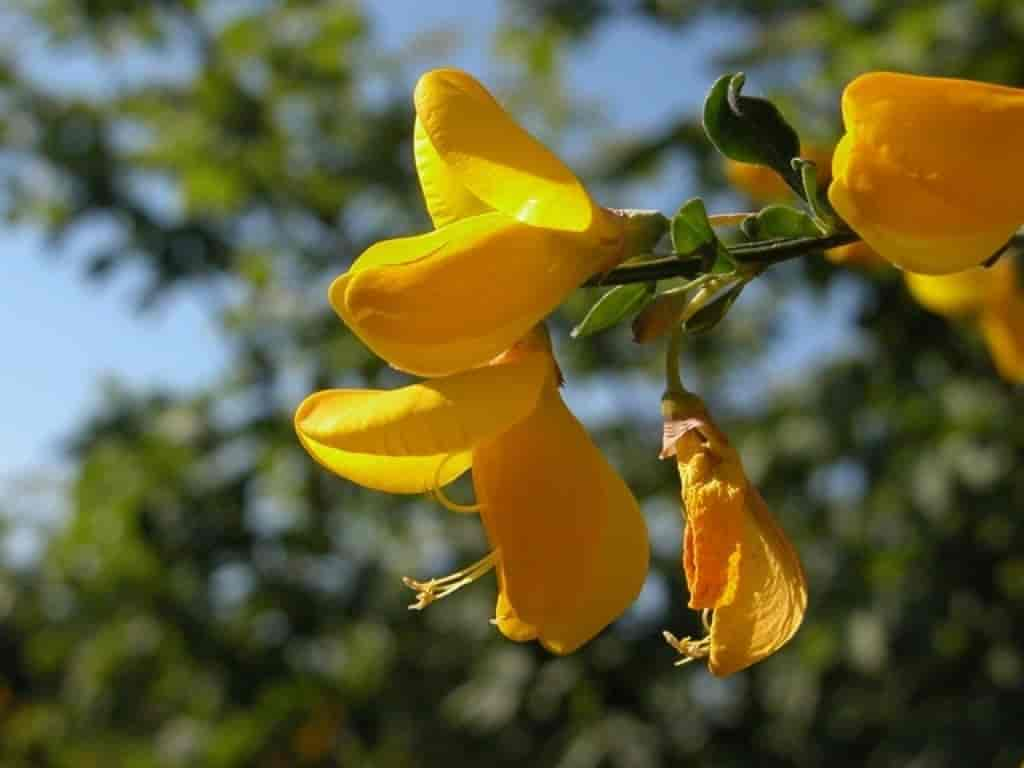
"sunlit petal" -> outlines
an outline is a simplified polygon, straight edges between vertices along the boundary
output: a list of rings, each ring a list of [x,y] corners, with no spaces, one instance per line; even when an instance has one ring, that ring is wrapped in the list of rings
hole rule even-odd
[[[871,73],[855,79],[843,92],[843,116],[847,132],[833,157],[834,181],[828,192],[833,206],[876,251],[901,268],[930,275],[956,272],[981,263],[1005,243],[1024,221],[1024,198],[1019,191],[1019,179],[1024,172],[1024,154],[1020,151],[1019,138],[1024,128],[1024,91],[976,82],[885,73]]]
[[[532,226],[575,232],[593,232],[598,240],[615,234],[614,223],[606,212],[596,206],[575,175],[556,156],[519,126],[480,84],[467,73],[452,69],[440,69],[428,73],[420,79],[415,92],[416,111],[432,146],[456,179],[477,198],[493,208]]]
[[[481,365],[508,347],[553,310],[579,285],[602,267],[599,254],[569,235],[523,225],[499,214],[486,214],[461,221],[427,235],[379,244],[362,256],[350,272],[335,281],[330,290],[331,303],[347,324],[372,350],[396,367],[422,375],[441,375]]]
[[[1015,294],[1011,299],[988,307],[980,316],[980,324],[995,367],[1003,378],[1016,383],[1024,382],[1024,297]]]
[[[532,354],[503,365],[489,366],[392,390],[362,390],[340,389],[320,391],[307,398],[296,411],[295,428],[305,437],[322,445],[350,452],[394,456],[430,456],[467,450],[479,441],[495,435],[526,416],[535,407],[543,382],[552,375],[550,360],[543,354]]]
[[[947,315],[967,314],[979,311],[986,305],[1006,300],[1016,289],[1016,272],[1013,258],[1005,257],[991,267],[976,267],[960,272],[947,275],[921,275],[905,272],[905,281],[911,294],[919,304],[938,314]]]
[[[315,460],[330,471],[364,487],[388,493],[405,494],[424,493],[452,482],[468,469],[472,462],[471,452],[425,456],[384,456],[377,454],[358,453],[340,450],[315,441],[298,430],[298,437],[302,445]]]
[[[498,572],[504,602],[499,602],[497,624],[513,640],[535,635],[546,648],[558,654],[572,652],[621,614],[637,595],[646,575],[648,556],[647,530],[634,497],[562,402],[553,385],[544,391],[537,411],[505,433],[480,445],[474,452],[474,482],[489,540],[500,553]]]
[[[421,120],[417,118],[415,122],[414,135],[414,155],[417,172],[427,208],[435,227],[440,228],[461,219],[490,211],[489,207],[470,192],[443,161],[432,144],[423,127]]]
[[[740,548],[741,556],[738,569],[738,583],[733,599],[716,607],[711,624],[711,647],[709,667],[714,675],[724,676],[748,667],[775,652],[791,639],[801,624],[807,605],[806,580],[797,553],[770,512],[757,489],[748,484],[746,511]]]

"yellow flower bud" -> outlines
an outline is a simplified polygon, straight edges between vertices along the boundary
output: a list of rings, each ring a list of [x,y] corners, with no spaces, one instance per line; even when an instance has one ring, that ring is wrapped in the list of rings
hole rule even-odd
[[[870,73],[853,80],[843,92],[842,109],[846,132],[834,154],[829,199],[836,210],[872,248],[887,260],[907,271],[947,275],[982,263],[1002,247],[1024,221],[1024,196],[1019,188],[1024,166],[1021,136],[1024,131],[1024,90],[977,82],[891,73]]]

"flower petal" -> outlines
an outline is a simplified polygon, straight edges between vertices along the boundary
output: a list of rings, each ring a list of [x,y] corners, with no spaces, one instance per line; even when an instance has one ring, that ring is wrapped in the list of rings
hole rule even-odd
[[[684,569],[691,594],[690,608],[712,610],[709,667],[714,675],[724,676],[744,668],[775,652],[798,630],[806,607],[807,595],[805,577],[796,552],[742,468],[741,459],[724,434],[709,419],[697,417],[688,426],[676,443],[675,451],[683,484],[686,518],[684,538]]]
[[[734,600],[716,608],[712,617],[709,668],[715,676],[724,676],[748,667],[778,650],[796,633],[802,621],[807,602],[806,579],[796,551],[771,513],[757,489],[748,483],[746,511],[740,548],[739,578]]]
[[[1004,379],[1018,383],[1024,382],[1024,297],[1015,294],[1011,299],[990,306],[981,314],[980,323],[983,334],[995,367]]]
[[[695,609],[714,609],[733,600],[737,583],[747,481],[737,457],[731,456],[725,458],[715,455],[704,446],[700,432],[691,429],[676,442],[676,454],[682,486],[686,520],[684,543],[683,565],[690,594],[689,607]]]
[[[956,272],[981,263],[1003,245],[1024,220],[1024,199],[1019,193],[1017,181],[1024,171],[1024,156],[1019,147],[1019,136],[1024,127],[1024,91],[976,82],[872,72],[853,81],[843,92],[843,116],[847,131],[833,158],[834,181],[828,192],[832,204],[868,244],[888,260],[906,270],[928,274]]]
[[[510,346],[562,302],[569,293],[605,266],[602,255],[568,235],[522,225],[496,212],[466,219],[424,236],[388,241],[370,248],[347,273],[336,280],[329,291],[332,305],[350,328],[375,352],[398,368],[422,375],[441,375],[481,365]]]
[[[495,623],[511,639],[531,639],[535,634],[547,650],[561,654],[574,651],[622,613],[635,598],[644,582],[648,560],[648,544],[645,524],[634,497],[565,406],[553,385],[543,391],[537,411],[504,433],[474,449],[474,483],[489,541],[499,552],[498,576],[501,591]]]
[[[416,112],[432,145],[453,176],[477,198],[493,208],[532,226],[575,232],[593,232],[598,239],[616,236],[610,214],[596,206],[576,176],[556,156],[519,126],[480,83],[466,73],[455,69],[439,69],[427,73],[420,79],[415,91]]]
[[[319,443],[298,431],[298,437],[302,445],[315,460],[330,471],[367,488],[389,493],[404,494],[424,493],[454,481],[472,465],[471,451],[427,456],[387,456],[345,451]]]
[[[931,311],[941,315],[952,316],[980,311],[984,307],[1007,299],[1016,288],[1016,272],[1013,258],[1007,257],[1001,259],[990,268],[976,267],[960,272],[944,275],[922,275],[906,272],[904,276],[908,289],[917,302]]]
[[[310,396],[296,409],[295,426],[301,435],[321,445],[355,453],[388,456],[430,456],[467,450],[480,441],[501,432],[533,410],[546,379],[555,375],[548,355],[536,353],[522,355],[513,362],[485,367],[392,390],[324,390]]]
[[[417,117],[414,129],[414,155],[417,172],[427,208],[435,227],[440,228],[461,219],[487,212],[491,209],[467,189],[440,157],[423,128],[422,121]]]

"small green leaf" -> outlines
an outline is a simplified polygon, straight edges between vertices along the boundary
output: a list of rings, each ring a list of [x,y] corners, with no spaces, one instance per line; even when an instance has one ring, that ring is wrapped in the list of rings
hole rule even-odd
[[[642,308],[647,302],[653,292],[652,284],[643,283],[616,286],[601,296],[590,309],[584,318],[571,332],[572,338],[582,338],[604,330],[613,326]]]
[[[701,198],[692,198],[681,207],[671,221],[670,232],[674,253],[679,256],[688,256],[698,253],[706,257],[702,272],[709,272],[721,263],[730,269],[733,265],[729,252],[717,237],[709,221],[704,203]]]
[[[798,173],[791,167],[791,160],[800,154],[800,137],[771,102],[761,98],[742,96],[741,91],[746,78],[742,73],[720,77],[712,87],[705,101],[703,119],[705,132],[710,140],[723,155],[737,161],[768,166],[777,172],[798,192],[802,187]]]
[[[725,316],[747,283],[740,282],[717,298],[711,303],[703,307],[687,320],[683,326],[686,333],[693,335],[704,333],[715,327]]]
[[[835,231],[835,217],[830,206],[825,199],[820,196],[817,181],[816,163],[799,158],[794,158],[791,162],[792,169],[799,175],[803,192],[803,196],[819,229],[819,234],[830,234]]]
[[[783,205],[771,205],[745,219],[741,227],[744,234],[751,240],[766,240],[777,238],[819,237],[823,234],[809,215],[802,211]]]

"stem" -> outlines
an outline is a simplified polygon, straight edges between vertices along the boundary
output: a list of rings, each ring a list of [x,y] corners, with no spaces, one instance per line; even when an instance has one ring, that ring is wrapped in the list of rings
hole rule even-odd
[[[671,333],[666,347],[665,360],[666,392],[677,393],[682,393],[686,392],[682,382],[679,364],[683,339],[683,331],[680,324],[676,324]]]
[[[765,266],[801,257],[811,253],[858,241],[859,237],[851,231],[842,231],[826,237],[810,237],[742,243],[726,247],[738,263]],[[619,285],[692,275],[694,267],[702,261],[701,255],[694,254],[685,256],[669,256],[629,265],[621,265],[592,280],[589,284],[604,285]]]

